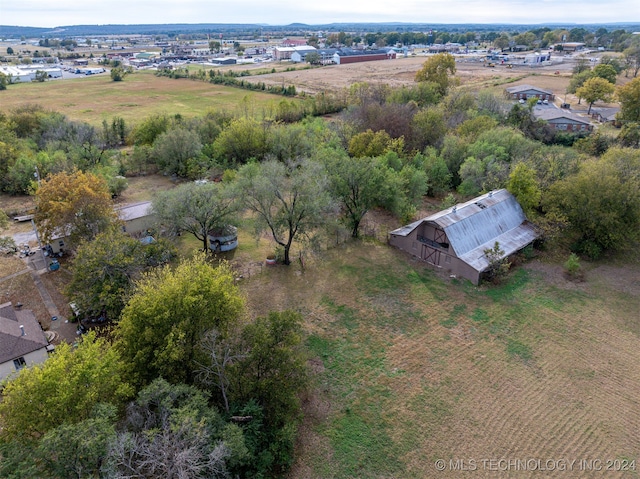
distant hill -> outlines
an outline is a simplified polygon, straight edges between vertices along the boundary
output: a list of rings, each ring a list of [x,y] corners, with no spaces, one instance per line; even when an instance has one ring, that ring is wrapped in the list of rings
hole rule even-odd
[[[602,26],[609,29],[640,30],[640,23],[576,24],[571,23],[525,24],[439,24],[391,22],[387,23],[361,23],[353,22],[312,25],[297,23],[286,25],[244,24],[220,24],[212,23],[190,24],[179,23],[175,24],[141,24],[127,25],[121,24],[60,26],[52,28],[42,28],[23,26],[12,26],[0,25],[0,38],[69,37],[87,36],[132,35],[136,34],[151,35],[203,34],[211,33],[221,34],[283,34],[294,35],[316,30],[333,32],[344,31],[352,32],[407,31],[424,31],[433,30],[457,32],[478,31],[525,31],[546,26],[553,28],[573,28],[582,27],[592,31]]]

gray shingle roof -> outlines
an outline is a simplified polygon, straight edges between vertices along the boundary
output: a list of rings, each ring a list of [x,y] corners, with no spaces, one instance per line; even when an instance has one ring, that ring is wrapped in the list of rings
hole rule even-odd
[[[15,310],[10,302],[0,305],[0,363],[7,362],[46,347],[49,344],[44,334],[32,311],[27,310]],[[23,336],[20,326],[24,326],[24,334]]]
[[[510,87],[505,89],[509,93],[517,93],[524,92],[532,90],[538,92],[550,95],[554,94],[552,92],[541,88],[526,84],[516,86]]]

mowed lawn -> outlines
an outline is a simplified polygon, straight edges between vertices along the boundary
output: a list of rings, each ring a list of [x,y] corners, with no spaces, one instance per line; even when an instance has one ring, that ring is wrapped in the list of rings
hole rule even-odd
[[[25,83],[10,85],[0,95],[0,111],[6,112],[16,107],[28,104],[39,104],[47,109],[59,112],[74,120],[84,121],[97,126],[101,124],[103,119],[109,121],[116,116],[124,118],[127,123],[134,124],[154,113],[180,114],[189,117],[202,115],[210,110],[239,111],[239,105],[243,103],[243,110],[249,108],[257,113],[281,101],[282,97],[277,95],[211,84],[206,82],[184,79],[174,79],[156,76],[150,71],[139,71],[125,77],[122,82],[113,82],[108,74],[104,74],[74,79],[55,80],[42,83]]]
[[[640,282],[629,282],[621,292],[608,279],[619,276],[615,266],[593,264],[586,283],[576,284],[563,279],[561,269],[538,260],[514,270],[506,284],[498,287],[475,287],[466,282],[436,275],[417,261],[383,244],[368,241],[347,243],[308,263],[303,272],[299,265],[271,267],[243,283],[253,313],[264,314],[270,309],[294,308],[305,314],[315,389],[305,400],[305,421],[298,444],[298,457],[290,478],[405,478],[512,477],[638,477],[625,461],[639,460],[640,437]],[[500,460],[524,461],[508,470],[496,470]],[[626,277],[638,279],[638,263],[623,270]],[[545,461],[546,472],[541,472],[531,459]],[[436,470],[436,460],[444,459],[444,471]],[[454,467],[475,468],[464,473]]]

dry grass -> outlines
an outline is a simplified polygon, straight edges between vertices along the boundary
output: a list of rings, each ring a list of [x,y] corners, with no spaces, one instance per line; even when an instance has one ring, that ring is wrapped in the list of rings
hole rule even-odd
[[[305,314],[316,384],[315,392],[305,399],[306,418],[298,448],[298,460],[290,478],[394,477],[460,477],[460,471],[435,471],[435,459],[532,459],[637,459],[637,444],[640,439],[640,371],[634,366],[640,358],[637,345],[640,329],[640,283],[630,284],[627,291],[620,291],[606,278],[623,274],[637,278],[638,265],[602,273],[595,267],[581,289],[563,279],[560,272],[536,263],[514,272],[506,286],[491,289],[443,280],[424,270],[421,264],[384,245],[367,241],[348,243],[330,251],[303,272],[296,268],[274,268],[243,283],[253,314],[263,314],[270,309],[294,308]],[[575,471],[554,471],[554,477],[590,477]],[[507,477],[539,477],[540,471],[511,474]],[[610,471],[610,477],[636,477]],[[499,477],[484,470],[478,477]]]
[[[179,80],[156,76],[150,71],[140,71],[127,77],[122,82],[113,82],[108,75],[98,75],[85,78],[58,80],[41,83],[17,84],[11,85],[3,94],[1,111],[7,111],[22,105],[31,103],[41,104],[46,108],[63,114],[72,119],[82,121],[98,126],[105,120],[109,121],[116,116],[124,118],[128,124],[134,124],[154,113],[180,114],[187,117],[200,116],[210,110],[223,110],[235,112],[244,98],[250,98],[250,104],[257,109],[275,104],[281,100],[279,96],[210,84],[203,81]]]

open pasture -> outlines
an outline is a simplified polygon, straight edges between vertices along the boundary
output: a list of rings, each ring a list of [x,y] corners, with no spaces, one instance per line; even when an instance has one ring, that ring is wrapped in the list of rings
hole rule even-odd
[[[242,284],[254,313],[263,315],[270,309],[295,308],[305,315],[316,388],[305,400],[305,419],[292,478],[561,477],[602,477],[602,471],[579,469],[580,461],[637,460],[640,440],[640,353],[637,347],[640,336],[640,288],[634,266],[592,265],[586,283],[576,284],[563,279],[561,270],[539,259],[514,270],[506,284],[496,287],[475,287],[455,279],[440,277],[415,260],[379,242],[350,242],[331,251],[302,271],[297,266],[269,268]],[[495,471],[481,465],[482,460],[551,460],[564,465],[576,460],[572,470],[555,470],[548,476],[538,470]],[[476,470],[464,472],[452,469],[457,460],[475,460]],[[608,470],[606,477],[638,477],[635,471]],[[627,277],[627,289],[620,291],[610,278]],[[444,459],[447,468],[439,472],[434,463]]]
[[[257,113],[280,101],[281,97],[272,94],[216,85],[205,82],[155,76],[153,71],[138,71],[119,82],[113,82],[108,74],[95,75],[83,78],[48,81],[43,83],[26,83],[10,85],[6,90],[1,92],[1,102],[0,111],[8,111],[24,104],[39,104],[47,109],[59,112],[74,120],[84,121],[96,126],[117,116],[124,118],[127,123],[134,124],[144,118],[155,113],[179,114],[188,117],[203,115],[209,110],[239,111],[239,106],[245,98],[249,98],[249,104]]]

